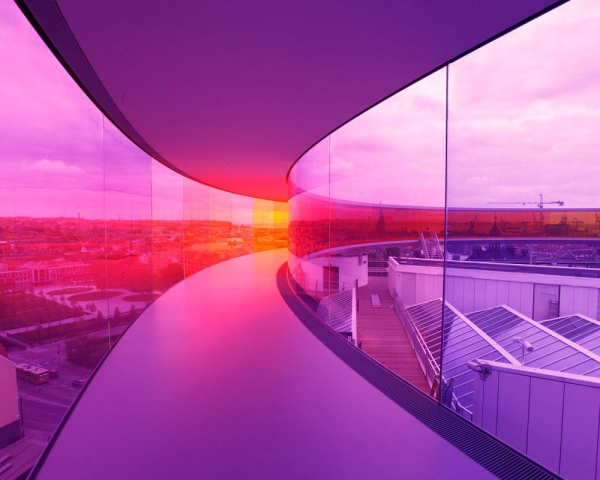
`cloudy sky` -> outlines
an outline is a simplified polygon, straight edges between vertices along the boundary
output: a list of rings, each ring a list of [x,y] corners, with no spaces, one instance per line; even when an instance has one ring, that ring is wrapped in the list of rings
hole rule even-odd
[[[225,220],[247,225],[272,223],[274,202],[256,202],[251,198],[219,191],[184,178],[152,159],[126,138],[96,108],[59,64],[12,1],[0,2],[0,133],[0,216],[70,217],[122,219],[147,219],[151,217],[164,220],[203,219]]]
[[[600,3],[595,0],[573,0],[542,17],[482,48],[450,66],[449,102],[450,108],[448,172],[449,174],[449,206],[486,206],[487,202],[535,200],[537,194],[542,193],[546,198],[563,200],[566,207],[600,207],[600,64],[597,59],[600,49]]]
[[[574,0],[474,52],[449,66],[448,198],[450,206],[489,207],[488,202],[511,202],[536,201],[540,192],[548,199],[562,199],[567,207],[600,207],[600,65],[597,60],[600,49],[600,2],[592,0]],[[327,188],[322,185],[331,167],[331,194],[333,198],[383,204],[444,206],[445,118],[445,71],[439,71],[387,100],[334,133],[331,138],[331,165],[327,163],[328,153],[324,147],[310,154],[303,169],[314,173],[307,185],[314,193],[327,194]]]
[[[599,207],[600,85],[600,1],[574,0],[450,65],[448,170],[449,206],[486,207],[490,201],[535,201],[540,192],[548,199],[562,199],[567,207]],[[88,218],[147,218],[152,210],[156,218],[182,219],[182,191],[187,205],[196,205],[186,218],[212,218],[244,223],[263,218],[254,212],[251,198],[218,193],[203,193],[208,187],[192,186],[144,154],[103,117],[60,66],[12,2],[0,2],[0,130],[0,216],[77,216]],[[335,198],[365,202],[405,205],[444,206],[446,71],[439,71],[377,106],[340,129],[306,155],[291,175],[301,186],[323,195],[328,193],[327,179],[331,177],[331,193]],[[203,195],[209,199],[210,209],[202,202]]]

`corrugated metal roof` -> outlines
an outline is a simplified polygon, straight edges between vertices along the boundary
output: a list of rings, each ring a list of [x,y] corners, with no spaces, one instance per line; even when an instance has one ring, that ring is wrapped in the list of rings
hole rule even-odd
[[[468,362],[477,359],[493,360],[507,363],[518,364],[517,360],[446,301],[442,320],[442,299],[437,299],[405,308],[416,330],[421,337],[436,360],[438,373],[440,361],[442,321],[444,322],[443,351],[443,377],[446,382],[453,380],[453,395],[460,406],[470,412],[473,404],[473,373],[468,366]]]
[[[547,320],[540,323],[546,327],[596,354],[600,354],[600,322],[580,314],[575,314]]]
[[[466,314],[466,317],[515,357],[521,358],[521,347],[519,343],[515,343],[514,339],[518,337],[530,343],[535,349],[531,352],[525,354],[524,361],[526,366],[548,370],[600,377],[600,357],[589,350],[561,335],[549,328],[504,305]]]

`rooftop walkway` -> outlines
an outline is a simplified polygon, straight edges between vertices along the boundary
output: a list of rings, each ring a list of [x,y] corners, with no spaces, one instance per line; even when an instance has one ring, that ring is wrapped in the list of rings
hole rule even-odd
[[[162,479],[189,478],[228,479],[239,478],[282,479],[493,478],[489,472],[414,418],[340,360],[301,323],[285,302],[276,286],[276,273],[287,257],[286,249],[241,257],[213,266],[181,282],[152,304],[125,334],[94,377],[52,446],[35,479]]]
[[[357,299],[359,303],[359,308],[357,314],[357,334],[362,350],[387,368],[412,384],[424,392],[429,394],[431,389],[410,343],[403,326],[395,310],[389,307],[394,301],[387,287],[388,277],[369,277],[369,282],[366,286],[357,288]],[[373,307],[372,294],[377,294],[382,307]]]

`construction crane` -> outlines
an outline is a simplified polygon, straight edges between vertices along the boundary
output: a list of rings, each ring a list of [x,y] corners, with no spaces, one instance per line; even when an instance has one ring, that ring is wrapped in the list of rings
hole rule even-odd
[[[539,201],[535,202],[531,202],[527,201],[523,202],[488,202],[488,204],[503,205],[518,205],[516,204],[525,205],[536,205],[540,210],[540,219],[539,223],[535,219],[535,212],[534,215],[534,225],[539,225],[539,228],[543,228],[544,222],[544,218],[543,211],[544,205],[556,204],[560,206],[564,206],[564,201],[558,200],[548,201],[544,201],[543,194],[539,194]]]
[[[469,228],[467,234],[469,236],[473,236],[474,232],[474,228],[476,223],[478,222],[478,218],[476,214],[475,216],[469,223]]]
[[[564,206],[564,201],[559,200],[551,201],[544,201],[542,194],[539,194],[539,201],[535,202],[531,202],[525,201],[527,202],[488,202],[488,204],[494,204],[498,205],[501,204],[510,205],[510,204],[514,205],[518,204],[523,205],[536,205],[538,208],[543,209],[545,205],[556,204],[560,206]]]

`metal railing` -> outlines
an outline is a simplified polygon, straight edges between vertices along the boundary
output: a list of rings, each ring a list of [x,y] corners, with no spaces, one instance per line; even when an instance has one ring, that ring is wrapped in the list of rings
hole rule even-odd
[[[469,410],[462,406],[459,400],[454,393],[454,379],[446,380],[441,373],[438,359],[434,357],[419,330],[408,313],[394,288],[393,293],[394,307],[403,325],[412,347],[425,375],[427,381],[431,389],[431,395],[440,401],[440,403],[460,414],[461,416],[471,419],[472,414]],[[440,325],[440,335],[442,335],[443,325]]]
[[[423,370],[430,388],[434,386],[437,378],[440,374],[439,363],[432,355],[425,341],[404,308],[403,304],[394,287],[393,294],[394,307],[403,325],[409,340],[417,358]]]

